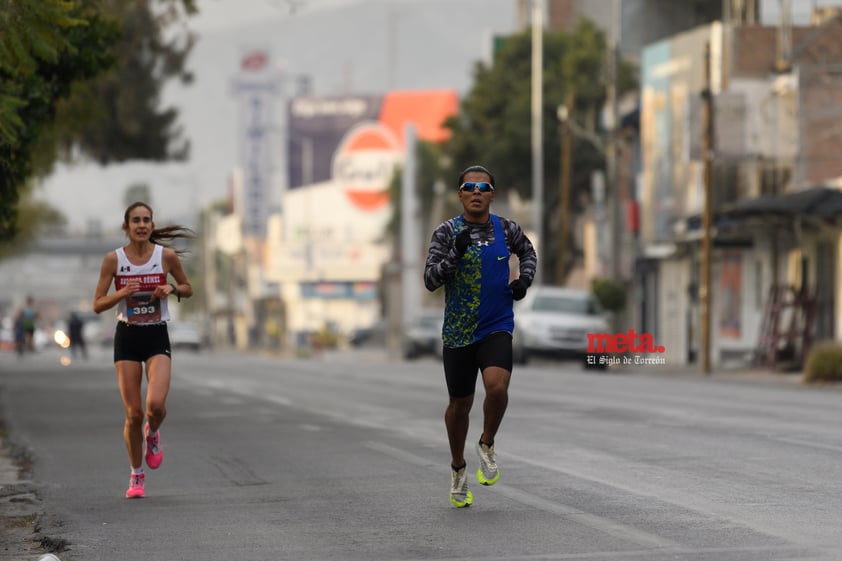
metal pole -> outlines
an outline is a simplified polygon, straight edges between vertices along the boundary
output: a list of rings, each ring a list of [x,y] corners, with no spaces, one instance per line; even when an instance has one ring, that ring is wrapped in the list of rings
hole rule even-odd
[[[560,191],[560,202],[559,252],[556,272],[557,282],[561,287],[566,281],[568,245],[570,233],[570,198],[572,187],[572,178],[571,151],[573,139],[570,129],[569,122],[573,112],[573,93],[569,92],[566,97],[565,105],[558,107],[558,113],[561,130]]]
[[[417,162],[416,157],[417,135],[415,126],[412,122],[405,124],[404,131],[406,155],[402,174],[401,195],[401,258],[402,262],[401,273],[402,298],[401,307],[403,325],[408,324],[418,313],[421,292],[420,279],[420,261],[419,228],[417,212],[417,201],[416,182]]]
[[[711,305],[711,263],[712,183],[712,162],[713,152],[712,148],[713,96],[711,88],[711,49],[709,41],[705,48],[705,88],[703,92],[704,110],[703,149],[704,181],[704,197],[702,219],[702,251],[700,267],[700,279],[699,294],[701,305],[701,367],[704,375],[709,375],[711,371],[710,357],[711,351],[710,327]]]
[[[532,118],[532,184],[534,237],[533,242],[539,252],[543,250],[542,244],[543,194],[543,137],[542,133],[543,85],[542,71],[543,65],[543,4],[541,0],[532,0],[532,76],[531,86],[532,94],[531,98]],[[541,283],[541,270],[540,261],[533,281],[536,285]]]
[[[612,20],[611,31],[609,36],[607,69],[608,73],[608,82],[606,94],[610,123],[608,123],[606,150],[606,167],[609,187],[612,193],[611,208],[611,274],[613,278],[619,279],[621,275],[621,266],[620,262],[622,237],[621,224],[621,203],[617,156],[618,107],[617,98],[617,57],[619,28],[620,0],[612,0]]]

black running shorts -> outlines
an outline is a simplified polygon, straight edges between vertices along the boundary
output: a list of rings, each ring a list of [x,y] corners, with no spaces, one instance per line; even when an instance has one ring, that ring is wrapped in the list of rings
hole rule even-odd
[[[116,326],[114,341],[114,362],[123,361],[144,362],[153,356],[161,354],[171,357],[171,350],[167,327],[167,323],[161,323],[149,325],[131,325],[121,321]]]
[[[489,367],[499,367],[511,372],[513,363],[512,344],[512,337],[510,333],[501,331],[493,333],[479,341],[464,347],[453,348],[445,346],[443,350],[443,363],[449,396],[455,398],[466,397],[475,393],[476,382],[478,373]]]

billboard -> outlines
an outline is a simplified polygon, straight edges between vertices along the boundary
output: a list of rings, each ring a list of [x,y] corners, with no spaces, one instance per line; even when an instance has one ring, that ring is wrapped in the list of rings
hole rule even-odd
[[[243,170],[242,193],[243,233],[245,237],[260,239],[265,238],[269,204],[272,190],[270,132],[273,125],[273,100],[276,90],[275,77],[271,71],[269,50],[262,48],[250,48],[244,50],[241,57],[239,73],[234,83],[235,90],[239,104],[239,138],[240,164]]]
[[[405,125],[410,122],[415,124],[419,139],[440,143],[448,138],[448,131],[443,126],[444,121],[458,111],[458,94],[453,90],[412,90],[391,92],[378,96],[302,97],[294,98],[289,102],[288,129],[288,188],[292,190],[311,185],[327,182],[336,183],[354,207],[364,212],[373,212],[384,209],[389,202],[388,187],[395,171],[405,157],[403,133]]]
[[[292,99],[289,103],[288,188],[293,189],[306,185],[328,181],[331,177],[331,165],[333,154],[347,132],[356,125],[364,122],[377,121],[383,96],[351,96],[332,98],[300,97]]]

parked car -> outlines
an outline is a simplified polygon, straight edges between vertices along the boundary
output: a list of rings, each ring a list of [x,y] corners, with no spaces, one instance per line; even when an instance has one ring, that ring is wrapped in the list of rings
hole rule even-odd
[[[204,342],[201,332],[193,322],[185,321],[174,321],[169,324],[168,330],[170,343],[172,349],[184,348],[197,352],[202,348]]]
[[[403,353],[404,358],[411,359],[427,354],[438,357],[442,356],[442,342],[443,310],[425,310],[415,317],[407,327],[404,334]]]
[[[386,327],[385,322],[381,319],[370,325],[365,327],[359,327],[354,329],[349,333],[348,342],[351,346],[356,348],[367,347],[381,347],[385,346],[386,335]]]
[[[514,362],[522,364],[527,362],[530,355],[543,354],[584,359],[587,353],[588,333],[609,333],[610,329],[607,316],[596,298],[590,291],[558,287],[542,286],[532,286],[524,299],[515,304],[515,330],[513,340]]]

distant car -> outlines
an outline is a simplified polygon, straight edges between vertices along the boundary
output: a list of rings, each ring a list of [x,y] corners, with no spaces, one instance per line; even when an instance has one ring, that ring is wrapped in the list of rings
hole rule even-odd
[[[584,358],[587,353],[588,340],[587,335],[591,333],[609,333],[610,329],[606,314],[596,298],[591,292],[584,290],[545,286],[532,286],[524,299],[515,304],[515,331],[513,339],[513,351],[515,362],[523,364],[534,354],[551,354],[564,357]]]
[[[385,343],[385,337],[386,329],[384,320],[379,320],[373,324],[365,327],[360,327],[353,330],[349,333],[348,342],[351,346],[357,348],[369,346],[378,346],[382,347]]]
[[[442,356],[442,330],[444,314],[443,310],[425,310],[415,317],[407,327],[404,335],[403,352],[404,359],[413,359],[428,354],[438,357]]]
[[[198,328],[192,322],[180,321],[174,321],[169,324],[168,330],[170,343],[172,349],[180,349],[178,348],[188,349],[197,352],[203,347],[203,338]]]

